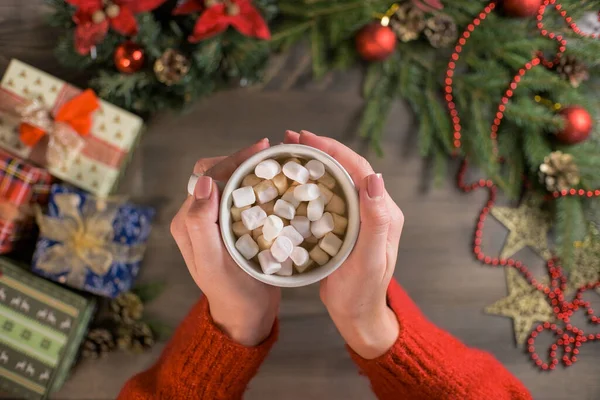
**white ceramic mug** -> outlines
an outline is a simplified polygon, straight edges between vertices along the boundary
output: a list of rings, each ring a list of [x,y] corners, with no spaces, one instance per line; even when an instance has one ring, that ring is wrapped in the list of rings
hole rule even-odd
[[[326,153],[312,147],[295,144],[284,144],[268,148],[254,155],[242,163],[233,173],[222,192],[219,215],[219,223],[223,240],[228,251],[237,264],[247,273],[258,280],[271,285],[283,287],[296,287],[305,286],[320,281],[332,273],[347,259],[355,244],[358,236],[360,225],[359,200],[357,191],[350,176],[340,163]],[[253,172],[257,164],[266,159],[278,159],[296,157],[307,160],[315,159],[323,163],[327,170],[335,179],[344,194],[347,207],[348,224],[343,243],[338,253],[323,266],[319,266],[307,272],[290,276],[266,275],[255,262],[246,260],[235,247],[236,238],[232,230],[231,212],[232,202],[232,192],[239,187],[244,177]]]

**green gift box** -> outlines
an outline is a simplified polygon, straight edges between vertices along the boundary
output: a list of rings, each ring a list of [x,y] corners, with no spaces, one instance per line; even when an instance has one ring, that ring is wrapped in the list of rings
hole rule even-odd
[[[0,392],[9,394],[11,398],[44,399],[62,386],[74,361],[94,311],[95,305],[93,301],[51,282],[45,280],[34,275],[5,258],[0,258]]]

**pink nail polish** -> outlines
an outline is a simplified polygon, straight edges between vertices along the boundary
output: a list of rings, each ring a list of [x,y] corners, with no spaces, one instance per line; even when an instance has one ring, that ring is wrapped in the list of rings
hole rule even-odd
[[[370,198],[375,199],[381,198],[384,194],[384,182],[381,174],[379,173],[377,174],[373,174],[368,176],[367,181],[367,192]]]
[[[207,176],[200,176],[197,181],[194,192],[195,200],[205,200],[209,198],[211,194],[213,185],[213,181],[211,177]]]

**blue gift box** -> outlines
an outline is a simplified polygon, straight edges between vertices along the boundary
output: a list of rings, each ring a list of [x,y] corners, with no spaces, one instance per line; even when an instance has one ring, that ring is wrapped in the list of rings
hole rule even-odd
[[[63,242],[46,236],[46,224],[38,218],[40,225],[40,235],[32,261],[32,271],[44,277],[97,295],[114,298],[121,293],[130,290],[139,271],[142,255],[151,230],[151,223],[155,212],[153,208],[139,206],[128,203],[116,203],[113,214],[107,214],[109,219],[112,218],[112,229],[106,237],[104,248],[114,249],[116,256],[105,264],[106,268],[100,273],[84,262],[88,259],[76,257],[72,254],[60,254],[60,251],[68,252],[69,247]],[[91,222],[76,225],[73,221],[73,212],[85,213],[88,208],[99,203],[104,204],[104,200],[98,200],[94,196],[66,186],[54,185],[51,190],[48,215],[40,217],[54,223],[47,226],[57,227],[55,236],[60,236],[65,229],[60,226],[61,222],[74,227],[82,226],[86,228],[102,218],[90,219]],[[82,271],[73,271],[72,265],[62,265],[60,259],[73,259]],[[47,267],[49,254],[56,254],[60,255],[53,258],[52,268]],[[97,251],[83,251],[84,255],[97,256]],[[73,207],[65,213],[63,203]],[[90,234],[87,238],[93,242],[95,234]],[[109,220],[104,228],[111,229]],[[52,249],[56,246],[61,246],[61,249]],[[65,203],[65,197],[70,201]]]

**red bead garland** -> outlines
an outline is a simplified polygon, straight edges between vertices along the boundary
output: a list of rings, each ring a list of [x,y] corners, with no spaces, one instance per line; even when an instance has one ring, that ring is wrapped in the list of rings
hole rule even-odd
[[[580,347],[587,342],[600,341],[600,334],[585,334],[583,330],[571,325],[570,319],[574,312],[580,309],[585,309],[591,323],[600,325],[600,317],[596,316],[589,302],[583,300],[582,296],[585,291],[600,288],[600,281],[578,288],[574,299],[568,303],[564,297],[567,281],[560,266],[556,264],[556,259],[552,259],[547,262],[547,269],[551,279],[550,286],[543,285],[533,278],[533,275],[523,263],[513,258],[504,259],[485,255],[481,246],[484,226],[488,215],[496,200],[497,188],[491,180],[481,179],[474,183],[467,184],[464,180],[468,162],[464,160],[458,172],[457,184],[460,189],[467,193],[479,188],[489,188],[488,201],[480,213],[474,236],[473,251],[477,259],[485,264],[495,266],[509,266],[517,269],[531,285],[546,295],[557,318],[565,324],[563,329],[556,324],[547,322],[539,325],[533,330],[527,342],[527,349],[536,365],[543,370],[553,370],[559,362],[557,351],[559,347],[563,348],[562,362],[566,367],[576,362]],[[537,54],[517,72],[501,100],[491,128],[490,138],[493,145],[494,154],[498,155],[497,133],[505,112],[506,106],[522,78],[528,70],[540,64],[551,69],[566,50],[567,41],[561,36],[547,31],[543,24],[543,16],[547,6],[553,5],[574,32],[585,37],[598,38],[597,34],[585,35],[555,0],[545,0],[538,11],[537,26],[543,36],[556,40],[559,44],[558,52],[552,61],[547,61],[541,53]],[[454,128],[453,143],[456,149],[461,148],[461,120],[453,96],[453,78],[456,65],[464,46],[474,30],[496,7],[496,1],[492,1],[483,10],[467,27],[458,41],[450,60],[446,74],[445,97]],[[535,342],[538,335],[547,329],[559,337],[549,350],[550,362],[543,361],[536,351]],[[579,196],[596,197],[600,196],[600,190],[571,189],[553,193],[547,199],[569,196]]]

